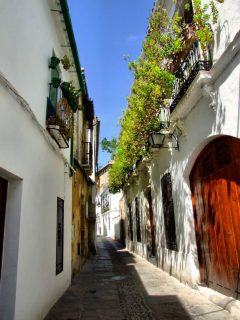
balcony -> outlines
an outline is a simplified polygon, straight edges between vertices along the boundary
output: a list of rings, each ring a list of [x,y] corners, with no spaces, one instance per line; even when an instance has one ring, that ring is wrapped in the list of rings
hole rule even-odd
[[[92,168],[92,143],[90,142],[83,142],[82,145],[82,165],[87,168]]]
[[[212,66],[212,62],[210,50],[203,52],[200,47],[200,43],[196,40],[189,50],[189,51],[185,58],[179,67],[175,74],[176,77],[173,89],[173,92],[170,104],[170,112],[172,112],[175,108],[184,95],[187,90],[199,72],[200,71],[209,71]]]
[[[47,106],[47,120],[46,118],[47,129],[54,140],[58,144],[59,148],[68,148],[69,146],[69,142],[71,129],[70,122],[71,114],[72,112],[66,99],[63,96],[58,102],[56,106],[57,107],[54,107],[50,100],[51,99],[48,99]]]

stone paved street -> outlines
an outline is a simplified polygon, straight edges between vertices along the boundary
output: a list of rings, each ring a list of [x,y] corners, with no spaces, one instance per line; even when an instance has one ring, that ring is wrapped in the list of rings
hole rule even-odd
[[[209,319],[213,320],[232,319],[229,313],[211,302],[197,291],[190,288],[180,283],[175,278],[171,277],[142,258],[132,254],[121,246],[119,243],[107,238],[102,237],[97,239],[97,255],[90,258],[85,265],[82,271],[78,276],[74,278],[72,285],[65,294],[52,309],[45,320],[96,320],[143,320],[147,319],[166,320],[186,320],[190,319],[205,320]]]

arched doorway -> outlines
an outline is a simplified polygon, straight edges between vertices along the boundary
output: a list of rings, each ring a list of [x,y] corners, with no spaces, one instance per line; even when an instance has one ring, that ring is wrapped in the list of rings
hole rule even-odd
[[[209,143],[199,155],[193,167],[190,177],[196,234],[201,280],[210,287],[225,294],[230,295],[236,298],[240,296],[240,225],[240,140],[232,137],[224,136]]]

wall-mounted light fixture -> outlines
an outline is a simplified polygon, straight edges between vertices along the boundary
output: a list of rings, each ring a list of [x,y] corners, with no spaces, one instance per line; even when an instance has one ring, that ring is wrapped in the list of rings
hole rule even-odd
[[[157,148],[166,148],[170,150],[175,149],[179,151],[179,149],[178,136],[173,133],[167,133],[165,129],[164,129],[157,132],[152,132],[149,134],[148,141],[150,148],[154,149]]]
[[[160,123],[159,128],[159,130],[154,131],[150,132],[149,136],[148,137],[148,145],[149,145],[151,149],[163,148],[167,148],[170,152],[174,149],[178,150],[179,152],[178,131],[175,127],[170,125],[170,109],[169,107],[161,106],[159,110],[159,114],[158,115]]]

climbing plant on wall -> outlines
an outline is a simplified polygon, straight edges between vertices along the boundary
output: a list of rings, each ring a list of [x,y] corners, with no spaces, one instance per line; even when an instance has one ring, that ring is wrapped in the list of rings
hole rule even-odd
[[[173,85],[175,79],[173,66],[177,56],[183,49],[185,44],[184,36],[185,24],[177,12],[171,19],[168,15],[166,10],[157,4],[153,13],[149,19],[149,25],[147,35],[143,44],[142,54],[137,61],[131,61],[128,68],[134,73],[134,81],[130,95],[127,99],[127,107],[120,120],[121,130],[118,141],[113,165],[110,171],[110,191],[114,193],[119,191],[125,183],[127,175],[131,172],[133,166],[136,161],[148,153],[145,147],[149,132],[160,127],[158,116],[160,108],[168,105],[169,98],[171,98]],[[213,0],[207,5],[203,5],[201,0],[193,0],[194,7],[196,8],[193,19],[197,26],[195,29],[195,39],[197,39],[202,43],[204,49],[212,40],[212,36],[209,35],[210,27],[206,28],[204,26],[212,20],[215,23],[217,19],[217,9]]]

